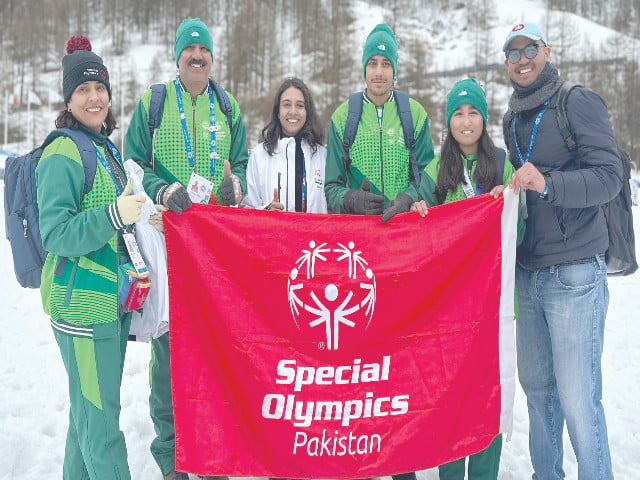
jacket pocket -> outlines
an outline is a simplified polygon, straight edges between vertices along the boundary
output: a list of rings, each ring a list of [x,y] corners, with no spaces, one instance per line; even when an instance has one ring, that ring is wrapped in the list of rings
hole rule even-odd
[[[77,271],[79,262],[79,258],[75,258],[73,261],[72,268],[69,279],[67,283],[67,287],[64,302],[64,306],[67,307],[71,304],[71,298],[73,290]]]

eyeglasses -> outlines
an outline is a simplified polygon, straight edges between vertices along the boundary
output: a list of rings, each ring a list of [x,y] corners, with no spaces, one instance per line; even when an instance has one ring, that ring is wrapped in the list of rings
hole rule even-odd
[[[527,59],[532,59],[536,57],[538,53],[538,48],[546,46],[543,44],[531,43],[521,49],[511,49],[506,52],[506,57],[510,63],[515,64],[519,62],[523,53]]]

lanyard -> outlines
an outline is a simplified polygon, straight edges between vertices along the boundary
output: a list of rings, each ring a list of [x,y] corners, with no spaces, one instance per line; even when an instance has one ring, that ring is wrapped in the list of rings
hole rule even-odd
[[[302,158],[302,174],[301,197],[301,212],[306,212],[307,189],[306,174],[306,167],[305,165],[306,161],[303,153]]]
[[[188,163],[190,167],[195,171],[195,160],[193,151],[189,137],[185,115],[184,107],[181,92],[182,90],[178,75],[175,80],[175,86],[176,96],[180,117]],[[216,132],[219,128],[216,123],[214,97],[214,93],[209,84],[207,90],[209,98],[210,116],[210,124],[209,128],[210,134],[210,174],[212,178],[215,176],[215,163],[218,156],[216,152]],[[194,126],[194,135],[195,133],[195,124]]]
[[[466,197],[469,198],[475,196],[475,192],[474,192],[471,181],[469,172],[466,165],[466,160],[464,157],[462,158],[464,173],[464,183],[462,187]]]
[[[120,196],[122,192],[122,188],[119,184],[114,173],[103,155],[94,143],[96,150],[97,157],[100,162],[107,171],[113,180],[117,196]],[[105,144],[119,164],[122,165],[122,157],[118,151],[108,140]]]
[[[513,122],[513,135],[515,144],[517,151],[518,156],[520,160],[521,166],[528,162],[530,158],[535,140],[537,135],[538,128],[542,118],[546,111],[546,107],[549,103],[548,98],[544,103],[545,107],[540,111],[535,120],[531,135],[526,157],[527,158],[523,158],[520,148],[517,141],[516,132],[516,117],[514,117]]]
[[[469,198],[483,193],[480,185],[476,182],[475,189],[475,193],[472,184],[470,172],[467,166],[467,162],[477,162],[477,155],[475,159],[468,159],[465,155],[461,155],[461,160],[463,165],[464,181],[462,187],[466,197]]]

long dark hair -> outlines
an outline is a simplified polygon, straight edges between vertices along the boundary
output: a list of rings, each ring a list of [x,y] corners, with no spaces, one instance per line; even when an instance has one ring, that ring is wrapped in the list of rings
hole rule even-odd
[[[293,87],[301,91],[304,98],[306,113],[306,121],[299,134],[301,138],[307,141],[315,153],[317,146],[322,144],[323,140],[323,133],[319,125],[311,93],[305,83],[300,78],[291,77],[284,80],[278,89],[274,99],[273,107],[270,121],[263,129],[261,135],[261,139],[264,143],[265,148],[270,155],[273,155],[276,146],[282,135],[282,127],[278,118],[280,105],[281,96],[288,88]]]
[[[69,112],[66,108],[60,111],[55,121],[55,125],[57,128],[61,128],[65,127],[70,128],[77,128],[81,125],[71,112]],[[109,107],[108,113],[104,123],[106,130],[107,137],[117,128],[117,124],[111,108]]]
[[[440,166],[435,191],[436,198],[440,204],[445,201],[448,191],[455,192],[460,184],[464,183],[464,172],[462,160],[462,152],[457,141],[453,137],[449,127],[441,149]],[[495,146],[488,134],[484,125],[483,130],[478,142],[477,163],[472,180],[476,182],[486,194],[497,184],[497,159]]]

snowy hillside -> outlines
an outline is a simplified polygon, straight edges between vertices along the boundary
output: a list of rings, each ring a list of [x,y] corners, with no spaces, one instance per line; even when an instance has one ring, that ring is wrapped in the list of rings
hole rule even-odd
[[[238,67],[229,60],[238,61],[249,55],[236,46],[224,22],[210,23],[214,42],[214,62],[212,75],[236,96],[243,112],[250,148],[258,142],[259,132],[266,123],[274,89],[285,76],[298,76],[307,82],[314,93],[316,105],[326,130],[332,109],[351,92],[362,88],[361,50],[365,37],[377,23],[386,22],[394,26],[399,45],[398,87],[409,91],[425,105],[431,119],[432,136],[437,146],[442,124],[443,103],[447,89],[459,79],[472,74],[486,85],[490,114],[489,121],[497,143],[501,143],[500,121],[510,91],[501,46],[508,31],[515,23],[526,20],[537,22],[547,31],[552,48],[552,61],[577,61],[605,59],[611,56],[611,41],[625,47],[614,49],[616,55],[637,60],[640,49],[634,46],[638,41],[572,13],[546,9],[544,0],[488,0],[466,4],[453,4],[445,11],[434,4],[406,12],[396,12],[379,2],[347,1],[352,21],[340,41],[340,50],[344,58],[334,75],[338,80],[328,80],[314,69],[318,51],[329,49],[330,45],[314,45],[314,51],[302,53],[298,36],[315,34],[316,25],[310,25],[301,32],[291,30],[291,22],[280,18],[273,32],[274,51],[266,62],[270,69],[263,75],[274,75],[258,85],[237,83]],[[167,38],[164,43],[143,43],[150,33],[132,29],[126,31],[127,47],[123,55],[115,55],[110,32],[88,31],[95,51],[103,57],[110,71],[113,97],[112,103],[120,128],[112,137],[119,146],[140,93],[151,84],[173,78],[177,72],[173,57],[173,41]],[[26,152],[43,139],[50,130],[60,105],[49,101],[60,90],[61,72],[57,66],[46,72],[35,82],[27,78],[20,84],[13,82],[8,93],[19,96],[22,87],[32,85],[23,92],[24,97],[37,93],[42,106],[32,105],[30,112],[24,104],[16,106],[9,116],[10,135],[17,124],[23,139],[10,141],[4,149],[13,152]],[[568,72],[575,81],[584,81],[584,69]],[[263,69],[264,65],[242,64],[243,69]],[[197,7],[190,15],[198,15]],[[605,90],[603,96],[613,93]]]

